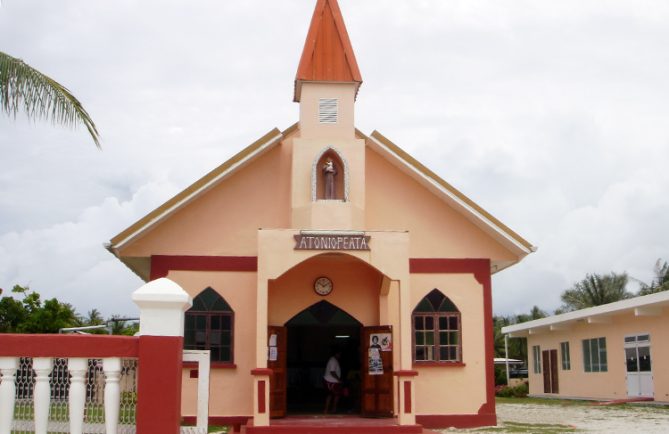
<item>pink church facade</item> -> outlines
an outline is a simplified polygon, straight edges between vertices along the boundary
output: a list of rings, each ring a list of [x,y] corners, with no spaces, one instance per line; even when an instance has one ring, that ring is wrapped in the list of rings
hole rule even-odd
[[[294,99],[300,106],[299,122],[283,130],[274,129],[111,240],[109,250],[145,281],[167,277],[180,285],[193,299],[193,307],[185,314],[184,347],[211,350],[210,419],[217,424],[247,425],[247,432],[267,432],[279,420],[296,415],[322,413],[326,393],[322,381],[323,367],[334,347],[344,354],[341,362],[350,394],[340,402],[343,410],[358,416],[386,417],[402,428],[495,425],[491,275],[515,264],[535,249],[532,245],[376,131],[367,136],[354,127],[355,103],[362,80],[336,0],[318,0],[298,69]],[[182,371],[182,415],[194,416],[197,369],[185,364]],[[373,337],[385,343],[380,348],[372,347]]]

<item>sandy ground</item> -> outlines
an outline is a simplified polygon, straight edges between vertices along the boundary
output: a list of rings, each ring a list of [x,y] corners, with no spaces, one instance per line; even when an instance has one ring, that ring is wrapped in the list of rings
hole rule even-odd
[[[576,405],[565,406],[536,404],[497,404],[498,423],[502,425],[506,422],[511,422],[531,424],[550,424],[571,426],[582,432],[609,433],[637,433],[642,434],[669,433],[669,409],[659,407],[643,406],[622,407],[616,406],[598,406]],[[470,432],[474,430],[458,430],[450,429],[442,433]],[[505,432],[498,429],[488,432]],[[487,432],[484,430],[475,430],[477,432]]]

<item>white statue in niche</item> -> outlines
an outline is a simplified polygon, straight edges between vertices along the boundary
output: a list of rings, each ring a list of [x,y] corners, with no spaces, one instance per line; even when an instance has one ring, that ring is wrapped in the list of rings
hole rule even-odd
[[[328,158],[325,163],[322,169],[324,181],[324,199],[336,199],[335,178],[337,174],[337,170],[335,165],[332,159]]]

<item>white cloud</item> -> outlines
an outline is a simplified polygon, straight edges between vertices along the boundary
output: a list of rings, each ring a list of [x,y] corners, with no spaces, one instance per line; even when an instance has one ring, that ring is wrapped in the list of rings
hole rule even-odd
[[[364,79],[357,101],[356,123],[366,133],[376,128],[539,247],[539,252],[494,278],[495,309],[499,312],[526,311],[535,303],[548,310],[558,306],[560,292],[589,272],[627,271],[636,278],[648,280],[657,257],[669,259],[663,222],[667,213],[669,134],[665,126],[669,113],[668,3],[664,0],[535,2],[524,0],[365,0],[339,0]],[[67,85],[83,101],[103,134],[104,150],[98,153],[84,131],[71,131],[46,124],[0,118],[0,287],[28,282],[41,291],[74,303],[83,312],[91,307],[109,308],[120,299],[106,294],[129,294],[139,283],[135,276],[100,247],[102,242],[272,128],[285,128],[297,120],[297,105],[291,102],[294,76],[315,1],[300,0],[225,2],[136,1],[120,0],[116,2],[5,0],[0,9],[0,49],[21,58]]]
[[[138,219],[175,193],[175,186],[168,181],[150,183],[139,188],[129,201],[120,202],[115,198],[107,198],[101,204],[84,209],[73,222],[57,223],[48,227],[6,233],[0,236],[0,287],[9,289],[15,284],[28,285],[42,295],[43,299],[55,297],[62,301],[72,303],[82,315],[95,307],[106,315],[134,313],[136,309],[130,299],[131,292],[141,286],[142,281],[103,248],[103,242]]]

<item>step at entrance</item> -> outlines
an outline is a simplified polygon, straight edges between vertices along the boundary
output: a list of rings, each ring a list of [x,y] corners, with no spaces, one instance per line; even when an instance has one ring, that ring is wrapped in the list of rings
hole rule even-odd
[[[249,434],[420,434],[424,431],[421,425],[399,425],[395,418],[374,419],[351,416],[295,416],[271,421],[270,426],[260,427],[254,427],[251,422],[241,430]]]

